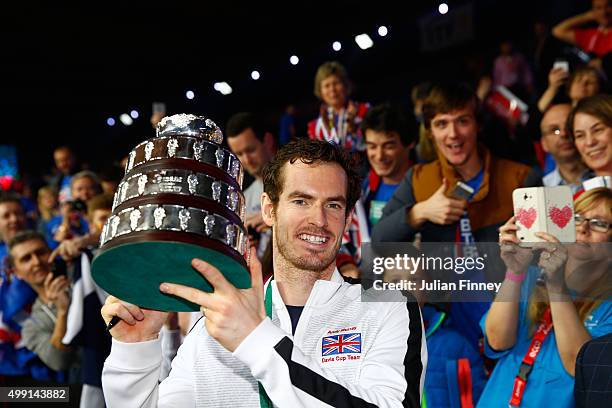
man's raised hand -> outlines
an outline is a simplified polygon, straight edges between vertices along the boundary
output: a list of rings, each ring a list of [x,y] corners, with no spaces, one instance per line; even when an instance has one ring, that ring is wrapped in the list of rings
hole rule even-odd
[[[101,310],[102,317],[107,325],[114,316],[120,317],[121,321],[117,325],[110,330],[110,334],[118,341],[129,343],[146,341],[156,339],[163,325],[167,318],[168,313],[154,310],[144,309],[130,303],[121,300],[113,296],[109,296]]]
[[[261,264],[257,258],[255,248],[252,246],[250,255],[251,289],[238,289],[230,283],[218,269],[208,263],[198,259],[192,260],[192,266],[212,285],[214,293],[208,293],[198,289],[182,285],[169,283],[162,283],[159,290],[164,293],[177,296],[199,305],[206,318],[205,323],[208,333],[229,351],[233,352],[248,335],[266,318]]]

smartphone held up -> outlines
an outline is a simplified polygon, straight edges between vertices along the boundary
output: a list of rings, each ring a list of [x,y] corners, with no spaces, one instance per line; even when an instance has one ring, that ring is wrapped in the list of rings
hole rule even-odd
[[[576,241],[576,232],[572,192],[568,186],[557,186],[555,187],[542,187],[520,188],[513,191],[513,204],[516,221],[518,227],[517,236],[521,242],[521,246],[530,247],[533,243],[545,241],[534,234],[538,232],[543,232],[551,235],[563,243],[572,243]]]

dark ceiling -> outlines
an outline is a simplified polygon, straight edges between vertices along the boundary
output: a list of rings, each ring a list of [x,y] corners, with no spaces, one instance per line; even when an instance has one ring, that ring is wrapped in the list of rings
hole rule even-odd
[[[68,5],[55,2],[29,1],[3,9],[1,48],[2,127],[0,131],[1,144],[17,144],[21,168],[33,169],[50,165],[50,149],[63,142],[73,145],[92,161],[116,160],[131,146],[153,133],[148,121],[153,101],[166,101],[170,112],[191,112],[209,115],[222,125],[231,113],[240,110],[253,110],[273,119],[278,117],[287,103],[296,103],[304,116],[314,115],[317,103],[312,93],[312,82],[316,68],[323,61],[337,59],[344,63],[357,87],[357,96],[370,101],[386,98],[407,100],[410,86],[443,68],[451,75],[460,75],[455,66],[444,66],[444,53],[424,55],[419,52],[418,18],[437,9],[438,1],[313,1],[274,3],[217,1],[185,2],[140,2],[111,0]],[[511,36],[528,37],[533,16],[520,9],[530,1],[475,1],[475,41],[447,52],[448,55],[483,54],[494,52],[496,42],[510,31]],[[105,123],[108,116],[115,117],[136,108],[142,116],[129,129],[119,123],[111,129]],[[372,49],[365,52],[358,49],[352,38],[362,32],[368,33],[377,41]],[[227,80],[235,91],[225,98],[213,90],[213,82]],[[539,13],[552,3],[564,5],[566,11],[574,2],[567,0],[547,0],[538,5]],[[390,36],[381,39],[375,36],[379,24],[389,26]],[[295,52],[303,61],[293,68],[287,60]],[[331,49],[331,41],[343,42],[343,50],[335,54]],[[260,81],[252,81],[249,74],[255,68],[263,74]],[[189,102],[184,96],[187,89],[195,90],[196,98]],[[467,1],[447,1],[452,8]]]

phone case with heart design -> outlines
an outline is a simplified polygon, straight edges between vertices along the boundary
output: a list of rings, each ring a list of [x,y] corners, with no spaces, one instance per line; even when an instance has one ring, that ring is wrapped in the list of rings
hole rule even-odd
[[[545,232],[554,236],[561,242],[567,243],[575,242],[576,236],[572,192],[568,186],[557,186],[555,187],[542,187],[520,188],[513,191],[513,203],[516,222],[519,227],[516,235],[521,241],[523,246],[528,246],[532,243],[544,241],[535,235],[536,232]]]

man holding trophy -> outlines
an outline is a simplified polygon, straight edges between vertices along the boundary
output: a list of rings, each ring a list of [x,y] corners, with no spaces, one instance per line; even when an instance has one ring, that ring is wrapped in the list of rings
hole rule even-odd
[[[101,311],[106,323],[122,319],[109,331],[113,337],[112,351],[104,366],[103,385],[107,405],[150,407],[221,406],[225,407],[368,406],[388,407],[419,406],[427,357],[420,313],[416,302],[363,302],[360,285],[345,283],[335,266],[335,258],[354,205],[359,196],[359,180],[350,159],[341,149],[322,141],[298,140],[285,145],[264,169],[264,192],[261,199],[263,220],[273,229],[273,277],[263,284],[260,265],[253,248],[249,257],[250,287],[239,289],[228,280],[226,272],[200,259],[191,259],[191,267],[213,287],[210,292],[180,284],[164,282],[158,286],[162,295],[185,300],[199,307],[203,315],[186,338],[173,362],[169,377],[158,385],[158,373],[162,358],[159,333],[168,313],[137,306],[110,296]]]

